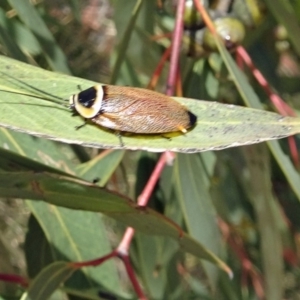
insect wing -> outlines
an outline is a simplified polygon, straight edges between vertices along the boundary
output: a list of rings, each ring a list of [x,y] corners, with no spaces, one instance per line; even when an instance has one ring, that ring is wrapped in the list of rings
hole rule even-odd
[[[191,127],[190,118],[189,114],[186,108],[174,100],[162,94],[148,90],[142,89],[113,86],[104,86],[104,96],[100,113],[97,117],[93,118],[92,121],[102,126],[119,131],[148,134],[155,133],[164,133],[177,131]]]

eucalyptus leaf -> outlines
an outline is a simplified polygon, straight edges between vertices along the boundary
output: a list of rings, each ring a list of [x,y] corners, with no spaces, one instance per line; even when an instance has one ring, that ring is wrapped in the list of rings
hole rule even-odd
[[[230,147],[257,143],[268,140],[281,138],[298,133],[300,129],[300,118],[285,117],[266,111],[193,99],[179,98],[174,98],[184,105],[197,116],[198,122],[187,134],[175,133],[169,135],[170,139],[166,139],[160,135],[146,135],[124,134],[122,138],[124,146],[120,144],[118,137],[109,130],[92,124],[75,131],[75,127],[82,124],[83,120],[80,116],[72,117],[71,113],[67,108],[63,99],[67,99],[73,94],[78,92],[78,84],[84,89],[94,85],[94,82],[47,71],[1,56],[0,63],[1,76],[0,81],[0,126],[38,136],[63,142],[92,147],[105,148],[140,149],[159,152],[168,150],[188,153],[212,150],[218,150]]]
[[[18,16],[24,23],[32,32],[40,43],[41,47],[46,58],[52,68],[57,71],[66,73],[70,73],[67,63],[66,57],[62,50],[56,42],[51,32],[45,23],[29,0],[17,1],[19,0],[9,0],[10,5],[14,8],[18,15]]]
[[[24,172],[0,172],[0,197],[17,198],[37,200],[41,200],[51,204],[70,208],[97,212],[101,212],[125,224],[148,234],[167,236],[176,239],[182,250],[190,253],[198,257],[209,261],[217,265],[231,276],[231,271],[226,264],[215,255],[186,233],[175,223],[171,220],[160,214],[146,207],[140,207],[131,200],[82,180],[55,174],[39,172],[40,173]]]
[[[219,39],[215,39],[219,49],[221,55],[224,61],[240,94],[243,99],[244,103],[249,106],[261,109],[263,106],[250,84],[248,83],[245,75],[238,67],[227,50]],[[286,156],[284,152],[281,148],[277,141],[269,141],[267,144],[281,168],[287,179],[291,187],[294,191],[300,201],[299,174],[288,156]]]
[[[43,269],[39,274],[33,281],[30,285],[27,292],[23,294],[21,300],[43,300],[48,299],[57,288],[76,270],[69,263],[65,262],[56,262]]]

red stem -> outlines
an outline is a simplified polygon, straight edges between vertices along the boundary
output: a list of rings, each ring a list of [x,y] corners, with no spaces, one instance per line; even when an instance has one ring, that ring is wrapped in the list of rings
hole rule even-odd
[[[163,68],[166,61],[170,56],[171,51],[171,47],[170,47],[166,49],[157,66],[149,83],[147,87],[149,89],[154,89],[155,85],[156,86],[158,79],[161,74]]]
[[[247,52],[244,47],[240,46],[238,46],[236,50],[237,55],[241,57],[243,61],[248,67],[251,71],[253,75],[264,90],[269,97],[273,104],[276,108],[279,113],[285,116],[288,115],[292,116],[296,116],[296,115],[292,108],[287,105],[281,97],[277,94],[273,90],[268,83],[268,82],[259,69],[257,69],[248,53]]]
[[[238,46],[236,52],[238,56],[239,56],[252,72],[253,75],[269,97],[274,106],[281,115],[287,116],[291,116],[296,117],[296,113],[294,111],[273,89],[268,83],[266,79],[260,71],[261,70],[257,69],[248,53],[243,46]],[[288,137],[288,141],[293,162],[297,169],[299,167],[299,158],[298,151],[294,137]]]
[[[235,232],[231,230],[229,225],[222,219],[218,218],[220,228],[223,236],[226,236],[226,240],[228,244],[240,262],[242,266],[242,270],[241,281],[242,286],[246,286],[247,278],[250,277],[257,296],[261,299],[264,299],[264,291],[262,282],[263,282],[261,275],[257,272],[251,261],[248,256],[248,254],[244,246],[242,239]]]
[[[194,0],[194,3],[197,9],[201,15],[203,19],[203,20],[208,28],[209,28],[210,32],[214,35],[218,34],[217,33],[212,21],[205,8],[202,4],[200,0]]]
[[[19,275],[13,274],[6,274],[0,273],[0,281],[10,282],[11,283],[15,283],[20,285],[24,287],[27,287],[28,285],[28,280],[26,278]]]
[[[147,183],[142,192],[138,198],[138,204],[141,206],[146,206],[152,193],[157,182],[163,170],[165,165],[169,160],[174,158],[174,154],[169,152],[164,152],[160,157]],[[128,227],[125,232],[122,239],[117,248],[117,252],[123,254],[128,253],[131,241],[134,235],[134,229],[130,227]]]
[[[124,263],[127,273],[133,286],[136,293],[139,297],[139,300],[147,300],[147,299],[142,290],[136,277],[133,269],[129,258],[128,255],[123,255],[125,256],[120,256],[120,257]]]
[[[160,157],[148,181],[142,192],[138,198],[138,202],[139,206],[146,206],[152,193],[157,182],[161,174],[168,159],[170,155],[170,153],[166,152],[160,156]],[[171,154],[173,156],[174,158],[174,154]]]
[[[174,29],[172,41],[172,49],[170,61],[170,66],[166,90],[166,95],[170,96],[174,95],[174,89],[176,80],[176,76],[178,67],[180,48],[181,50],[181,42],[183,31],[183,17],[185,5],[185,0],[179,0],[177,5],[176,18],[175,28]]]
[[[125,254],[129,255],[128,254],[130,246],[130,244],[134,235],[135,231],[132,227],[127,227],[127,228],[124,234],[122,239],[117,248],[117,252],[120,254],[125,255]]]
[[[151,88],[157,82],[157,73],[161,72],[164,63],[170,54],[170,50],[171,52],[170,69],[167,84],[166,94],[170,96],[174,94],[174,88],[176,83],[176,79],[180,78],[178,71],[178,66],[180,46],[183,29],[183,17],[185,0],[179,0],[177,8],[177,12],[175,28],[173,33],[172,48],[166,50],[161,60],[149,85]],[[88,262],[72,263],[73,267],[96,266],[113,257],[118,256],[124,263],[127,273],[140,300],[147,300],[147,299],[142,290],[136,277],[129,258],[129,254],[128,254],[131,242],[135,232],[134,228],[128,227],[125,232],[121,241],[115,251],[113,251],[109,254],[101,258],[89,261]],[[144,189],[138,198],[138,205],[142,206],[146,206],[157,182],[167,162],[174,159],[174,154],[170,152],[165,152],[160,157]]]
[[[292,160],[293,158],[293,162],[296,168],[299,170],[299,155],[296,143],[294,136],[289,136],[288,138],[288,142],[291,154]]]
[[[81,262],[71,262],[70,264],[75,268],[80,268],[90,266],[97,266],[101,264],[107,260],[113,257],[117,257],[118,255],[117,251],[115,250],[110,253],[100,258],[99,258],[92,260]]]

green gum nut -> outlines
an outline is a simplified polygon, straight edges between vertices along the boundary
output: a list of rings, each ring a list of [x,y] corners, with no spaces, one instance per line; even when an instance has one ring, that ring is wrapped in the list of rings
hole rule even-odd
[[[223,18],[218,18],[213,22],[217,32],[224,42],[225,45],[228,50],[233,50],[239,45],[243,42],[245,35],[245,28],[243,24],[237,19],[230,17],[225,17]],[[217,46],[214,38],[212,34],[207,27],[205,29],[203,39],[203,47],[208,50],[213,51],[217,51]]]

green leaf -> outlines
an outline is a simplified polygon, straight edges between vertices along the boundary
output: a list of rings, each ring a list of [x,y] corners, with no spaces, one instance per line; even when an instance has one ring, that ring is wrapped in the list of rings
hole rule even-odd
[[[164,237],[152,236],[145,235],[138,232],[135,235],[134,244],[131,250],[131,256],[134,263],[145,288],[150,299],[164,299],[163,296],[169,279],[167,272],[168,268],[172,267],[170,264],[171,257],[174,257],[174,252],[178,252],[178,246],[174,241]],[[174,276],[181,276],[178,274],[174,274]],[[179,262],[175,262],[176,265]]]
[[[0,56],[0,70],[5,71],[0,78],[0,103],[1,107],[0,116],[0,125],[9,128],[38,136],[60,141],[93,147],[108,148],[141,149],[152,151],[161,151],[168,150],[184,152],[194,152],[210,150],[219,150],[224,148],[261,142],[267,140],[285,137],[300,132],[300,122],[299,118],[283,117],[274,113],[258,110],[197,100],[175,98],[186,106],[198,117],[197,125],[191,131],[184,135],[175,133],[171,135],[171,140],[167,141],[159,135],[137,135],[123,136],[124,148],[120,144],[119,139],[111,132],[94,125],[90,125],[78,130],[74,130],[75,126],[79,125],[83,122],[81,117],[72,117],[70,112],[59,104],[51,103],[42,98],[46,98],[58,101],[65,99],[76,92],[78,84],[85,88],[92,86],[93,82],[50,72]]]
[[[52,255],[47,259],[53,261],[71,261],[80,262],[89,260],[106,255],[111,251],[110,243],[106,234],[101,215],[97,213],[84,211],[72,210],[57,206],[47,205],[41,202],[31,201],[27,201],[28,205],[40,224],[47,239]],[[113,259],[96,268],[91,267],[82,269],[71,276],[67,283],[67,287],[76,290],[84,290],[98,287],[104,287],[109,290],[113,291],[117,294],[120,293],[120,284],[116,268]],[[31,240],[27,245],[27,260],[31,263],[31,267],[40,270],[50,262],[44,259],[48,254],[46,246],[41,247],[41,251],[38,253],[31,248],[37,245],[33,240],[38,230],[31,226],[29,230],[36,229],[27,236],[26,241]]]
[[[9,0],[9,2],[16,11],[19,17],[24,23],[34,34],[39,42],[43,50],[43,52],[50,65],[54,70],[65,73],[71,73],[68,67],[66,58],[63,52],[56,42],[52,34],[34,7],[29,0],[24,0],[20,1],[16,0]]]
[[[282,220],[282,215],[281,208],[274,197],[271,176],[269,153],[266,145],[256,145],[243,148],[248,171],[250,176],[243,176],[243,182],[250,200],[254,208],[257,221],[257,225],[261,239],[260,243],[262,264],[264,272],[264,278],[266,299],[281,300],[284,293],[284,289],[282,283],[284,279],[284,261],[282,257],[283,247],[280,229],[279,225]]]
[[[220,41],[216,39],[217,44],[221,55],[227,67],[228,71],[231,75],[232,79],[240,93],[246,105],[257,108],[261,109],[262,105],[259,100],[252,87],[251,87],[242,71],[236,65],[231,56]],[[281,168],[297,197],[300,202],[300,187],[299,183],[300,181],[300,177],[297,171],[294,167],[289,157],[285,155],[280,146],[278,141],[269,141],[268,146],[274,157]]]
[[[141,86],[141,82],[146,83],[148,79],[147,78],[153,74],[155,67],[161,56],[161,47],[152,38],[154,34],[155,23],[157,19],[153,17],[157,11],[157,6],[155,1],[145,1],[127,0],[125,6],[123,0],[111,1],[114,9],[114,22],[117,30],[117,34],[116,38],[119,45],[112,59],[112,61],[118,60],[123,63],[122,67],[117,70],[116,69],[117,64],[114,65],[114,78],[110,82],[111,84],[115,84],[135,86]],[[113,59],[116,55],[117,59]]]
[[[64,175],[73,176],[54,168],[32,160],[25,157],[4,149],[0,147],[0,169],[2,170],[14,172],[25,171],[29,171],[40,172],[44,171]]]
[[[34,160],[40,163],[43,169],[46,170],[44,165],[50,166],[55,169],[59,169],[65,173],[71,174],[75,173],[76,156],[71,145],[65,144],[57,143],[53,141],[45,139],[38,139],[33,136],[10,130],[4,128],[0,128],[0,140],[2,144],[3,151],[8,150],[22,156],[19,161],[19,165],[25,163],[26,157],[31,159],[28,163],[28,168],[35,165],[31,160]]]
[[[69,263],[63,262],[55,262],[43,270],[33,281],[30,285],[27,292],[22,296],[21,300],[45,300],[49,298],[52,294],[75,270]]]
[[[17,19],[15,18],[8,18],[5,13],[1,8],[0,11],[0,26],[6,31],[10,38],[12,43],[16,43],[17,47],[20,47],[20,51],[23,51],[21,56],[16,52],[11,49],[10,54],[12,57],[19,60],[28,62],[29,61],[25,54],[26,53],[33,54],[31,55],[36,55],[41,54],[42,50],[34,34]],[[19,59],[22,58],[24,59]]]
[[[227,265],[195,240],[182,231],[179,226],[169,219],[150,209],[145,207],[140,207],[128,199],[122,197],[118,194],[113,193],[82,180],[54,174],[25,172],[0,172],[0,197],[17,198],[37,200],[42,200],[48,203],[69,208],[98,212],[101,212],[125,224],[148,234],[168,236],[178,241],[182,250],[189,252],[198,257],[214,263],[231,275],[231,272]]]
[[[24,246],[24,249],[27,267],[27,271],[28,277],[32,279],[37,276],[40,271],[45,267],[50,264],[54,262],[56,257],[59,257],[56,254],[55,249],[51,248],[51,245],[47,239],[46,235],[34,214],[31,214],[29,218],[28,223]],[[37,253],[37,245],[39,245],[39,253]],[[52,239],[51,238],[48,234],[48,239]],[[64,258],[65,261],[69,261],[68,260]],[[28,203],[33,202],[32,200]]]
[[[27,255],[27,266],[31,277],[35,276],[38,271],[54,260],[80,261],[92,259],[106,254],[111,251],[108,239],[104,232],[105,231],[101,216],[97,213],[79,211],[71,210],[56,206],[35,201],[26,201],[27,205],[38,221],[39,225],[29,227],[25,247]],[[52,141],[37,138],[0,128],[0,140],[5,147],[44,163],[37,162],[7,150],[0,148],[0,169],[9,170],[15,172],[23,170],[29,170],[37,172],[47,171],[52,173],[65,174],[68,172],[74,174],[74,166],[69,162],[73,160],[68,146],[59,144]],[[116,286],[120,286],[117,271],[112,261],[102,265],[100,269],[93,268],[83,269],[82,272],[76,272],[67,283],[69,288],[78,291],[78,289],[90,289],[96,286],[102,286],[117,293]],[[93,166],[101,170],[102,183],[105,183],[116,166],[115,160],[108,166],[103,164],[101,159]],[[37,241],[41,230],[41,226],[47,238]],[[36,251],[36,244],[39,244],[41,251]],[[115,155],[110,155],[111,160],[119,157]],[[90,247],[84,247],[86,240]],[[59,171],[58,167],[65,171]],[[107,164],[108,159],[104,159]],[[50,251],[52,254],[49,258]]]
[[[188,77],[186,80],[186,94],[190,97],[198,99],[201,98],[208,99],[206,100],[216,99],[219,92],[220,83],[211,68],[207,59],[199,59],[193,66],[192,70],[190,70]],[[213,58],[210,59],[213,60]],[[210,56],[213,57],[215,56]]]
[[[11,22],[7,19],[4,11],[0,8],[0,39],[2,43],[3,46],[6,47],[7,51],[10,55],[11,56],[21,61],[26,62],[27,62],[27,58],[21,50],[16,42],[9,33],[8,31],[8,27],[9,27],[7,23]]]
[[[120,163],[125,153],[124,151],[120,150],[114,150],[109,152],[106,151],[99,154],[94,158],[86,163],[80,164],[77,168],[77,174],[82,178],[87,180],[92,181],[96,178],[99,178],[99,182],[97,182],[98,185],[103,186],[105,185],[112,174]]]
[[[137,18],[139,14],[140,10],[142,6],[142,2],[141,0],[137,0],[133,8],[130,19],[123,36],[119,48],[118,54],[112,73],[110,82],[113,84],[116,83],[121,67],[122,64],[125,58],[126,53],[135,24]],[[124,9],[124,3],[125,2],[121,3],[122,9]]]
[[[175,174],[175,187],[180,205],[183,212],[185,223],[188,229],[189,234],[202,243],[215,254],[221,255],[222,253],[221,237],[217,222],[217,215],[212,202],[209,191],[210,187],[207,175],[211,173],[204,165],[204,161],[208,165],[210,170],[212,170],[215,162],[214,154],[208,152],[202,157],[198,154],[191,155],[179,154],[175,162],[175,166],[174,170]],[[218,272],[210,265],[204,265],[211,287],[215,288]]]

